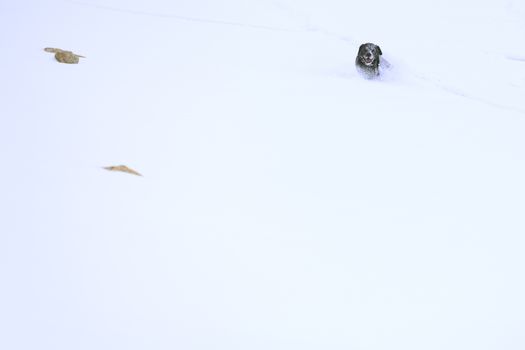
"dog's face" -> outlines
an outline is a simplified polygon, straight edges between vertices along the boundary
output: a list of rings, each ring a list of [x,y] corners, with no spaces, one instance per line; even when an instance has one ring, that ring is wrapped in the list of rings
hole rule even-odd
[[[379,57],[383,54],[379,46],[371,43],[367,43],[361,45],[358,52],[357,59],[362,65],[369,67],[377,67],[379,63]]]

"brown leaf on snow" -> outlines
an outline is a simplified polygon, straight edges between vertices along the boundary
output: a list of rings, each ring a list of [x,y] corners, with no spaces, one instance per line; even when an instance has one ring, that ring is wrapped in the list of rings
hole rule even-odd
[[[62,63],[71,64],[78,64],[79,62],[79,58],[86,58],[83,56],[79,55],[72,53],[74,52],[64,50],[57,48],[51,48],[47,47],[49,48],[44,48],[44,51],[52,53],[55,53],[55,58],[58,62]]]
[[[105,169],[109,171],[118,171],[127,173],[139,176],[143,176],[141,174],[130,168],[124,165],[117,165],[119,166],[114,166],[102,167]]]

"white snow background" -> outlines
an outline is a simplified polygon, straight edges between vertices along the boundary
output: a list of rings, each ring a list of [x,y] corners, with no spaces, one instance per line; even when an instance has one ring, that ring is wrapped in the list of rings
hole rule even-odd
[[[0,1],[0,97],[0,349],[10,350],[275,349],[436,350],[516,350],[525,348],[525,4],[518,0],[377,1],[319,0],[201,0],[183,1],[151,0],[7,1]],[[364,80],[355,72],[354,61],[359,44],[370,41],[379,44],[393,67],[380,82]],[[78,65],[58,64],[43,47],[59,47],[86,56]],[[125,163],[145,177],[109,172],[100,167]]]

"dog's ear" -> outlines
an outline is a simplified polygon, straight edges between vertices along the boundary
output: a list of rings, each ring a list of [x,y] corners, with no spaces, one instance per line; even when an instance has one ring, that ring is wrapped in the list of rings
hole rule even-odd
[[[366,45],[367,44],[361,44],[359,47],[358,53],[359,52],[361,52],[365,49]]]
[[[378,54],[381,55],[382,55],[382,52],[380,47],[378,46],[377,45]]]

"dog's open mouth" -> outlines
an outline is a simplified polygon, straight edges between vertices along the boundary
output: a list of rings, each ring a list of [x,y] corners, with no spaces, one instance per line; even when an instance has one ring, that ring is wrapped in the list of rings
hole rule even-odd
[[[374,61],[374,59],[372,58],[368,58],[364,57],[363,59],[363,63],[366,65],[371,66]]]

